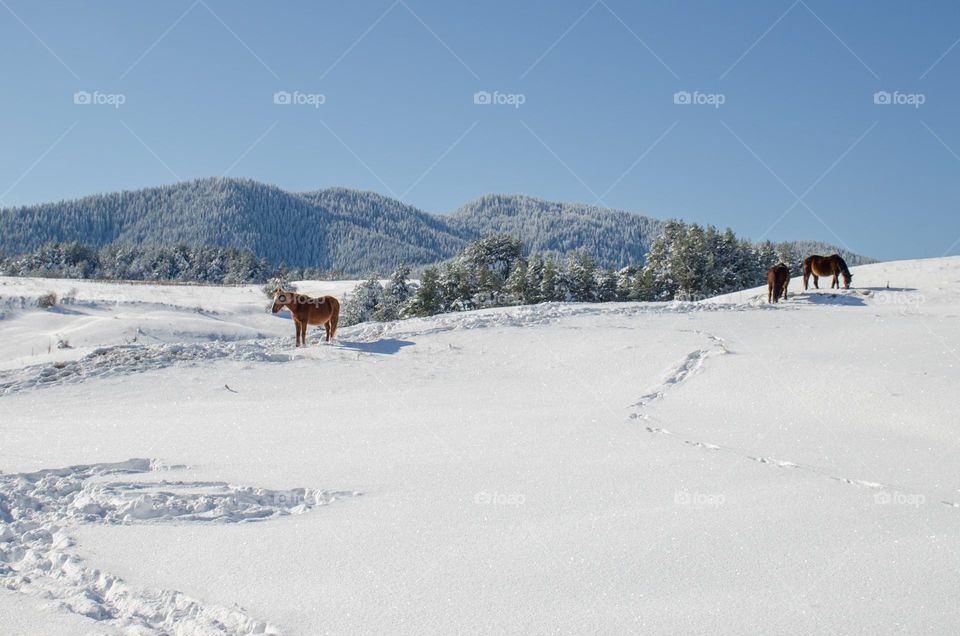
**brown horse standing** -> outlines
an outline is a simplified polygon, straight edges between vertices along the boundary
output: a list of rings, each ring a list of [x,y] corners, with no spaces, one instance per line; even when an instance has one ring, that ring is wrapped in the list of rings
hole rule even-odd
[[[849,289],[852,279],[852,275],[843,259],[837,253],[828,257],[813,255],[806,258],[803,265],[804,290],[808,289],[808,281],[812,274],[815,288],[819,289],[818,280],[820,276],[832,276],[831,288],[840,288],[839,275],[843,276],[845,289]]]
[[[785,300],[789,296],[787,291],[791,275],[789,268],[782,262],[769,268],[767,272],[768,292],[768,303],[777,303],[782,295]]]
[[[306,334],[308,325],[315,325],[324,324],[326,332],[326,341],[330,341],[335,335],[339,318],[340,304],[338,299],[332,296],[323,296],[319,298],[313,298],[306,295],[277,289],[274,295],[273,313],[277,313],[284,307],[290,311],[296,327],[296,346],[306,345]]]

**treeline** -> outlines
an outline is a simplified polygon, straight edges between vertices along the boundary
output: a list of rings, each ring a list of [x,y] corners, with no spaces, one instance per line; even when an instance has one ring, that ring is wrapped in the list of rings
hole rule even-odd
[[[359,284],[348,297],[344,309],[344,325],[373,320],[387,320],[483,308],[556,301],[583,302],[696,300],[764,284],[767,267],[781,261],[788,262],[796,275],[803,258],[789,245],[775,245],[769,242],[754,244],[736,237],[733,231],[671,221],[652,245],[644,264],[616,269],[599,267],[593,256],[581,251],[572,252],[564,258],[536,253],[525,257],[523,242],[509,235],[497,235],[471,242],[463,252],[446,263],[424,269],[416,286],[407,281],[410,271],[406,266],[399,266],[384,286],[374,276]]]
[[[266,260],[244,250],[220,247],[179,245],[172,247],[153,247],[110,245],[97,250],[76,241],[70,242],[51,242],[28,254],[6,258],[0,256],[0,275],[60,278],[87,278],[91,279],[196,282],[215,284],[232,284],[259,283],[271,278],[290,280],[306,278],[321,279],[338,277],[339,272],[326,272],[315,269],[290,269],[283,265],[279,268],[270,267]]]

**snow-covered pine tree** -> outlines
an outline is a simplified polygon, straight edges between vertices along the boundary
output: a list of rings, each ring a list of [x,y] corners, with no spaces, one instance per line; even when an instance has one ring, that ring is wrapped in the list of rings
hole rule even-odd
[[[349,326],[372,320],[378,309],[383,306],[384,296],[384,288],[375,275],[371,276],[357,285],[349,295],[342,307],[340,322],[341,326]]]
[[[649,298],[640,298],[641,291],[636,283],[634,295],[639,300],[668,300],[673,298],[677,290],[678,285],[674,277],[673,266],[673,252],[685,235],[685,224],[674,219],[666,222],[662,233],[652,244],[645,260],[644,273],[644,281],[646,289],[642,292]]]
[[[571,300],[579,302],[592,302],[596,300],[597,285],[596,266],[595,260],[587,252],[578,251],[569,255],[566,264],[566,277]]]
[[[422,273],[419,286],[401,309],[401,315],[405,317],[413,317],[433,315],[444,311],[446,305],[443,298],[443,292],[440,282],[440,273],[436,267],[428,267]]]
[[[513,268],[504,285],[504,290],[506,293],[506,301],[510,304],[530,304],[534,302],[532,298],[530,282],[528,277],[529,271],[529,266],[526,261],[522,260],[514,264]]]
[[[535,254],[530,257],[529,263],[526,268],[526,292],[528,295],[529,303],[533,304],[545,301],[542,289],[544,274],[544,260],[541,254]]]
[[[471,271],[461,262],[447,263],[440,272],[440,286],[445,304],[445,311],[461,311],[474,309],[477,292],[477,284]]]
[[[399,320],[401,310],[411,295],[413,291],[408,280],[410,273],[410,268],[405,264],[401,263],[393,271],[384,289],[382,305],[374,312],[373,319],[379,321]]]
[[[545,259],[542,272],[541,287],[541,296],[545,302],[561,301],[566,300],[566,290],[561,275],[560,267],[556,262],[552,255],[548,255]]]
[[[633,265],[622,268],[616,272],[616,296],[617,300],[624,301],[631,300],[631,292],[635,278],[639,272],[639,268]]]
[[[618,273],[612,269],[608,269],[600,274],[597,281],[595,297],[597,302],[613,302],[618,300],[618,284],[619,280]]]
[[[523,244],[519,239],[505,234],[495,234],[469,243],[463,253],[457,260],[469,273],[476,297],[472,299],[473,306],[498,306],[510,300],[501,297],[505,283],[514,267],[522,260]]]

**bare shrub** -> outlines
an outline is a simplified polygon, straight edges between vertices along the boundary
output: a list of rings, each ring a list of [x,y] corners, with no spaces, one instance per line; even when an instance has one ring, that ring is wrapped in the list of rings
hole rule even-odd
[[[57,295],[54,291],[50,291],[40,296],[37,300],[37,307],[44,309],[48,309],[53,307],[57,305],[58,299]]]

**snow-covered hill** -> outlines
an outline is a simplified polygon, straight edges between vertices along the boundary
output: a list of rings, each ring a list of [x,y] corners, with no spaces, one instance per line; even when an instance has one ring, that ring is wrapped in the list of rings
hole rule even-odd
[[[0,334],[0,370],[53,361],[73,360],[104,346],[127,344],[194,344],[285,336],[292,330],[288,314],[270,315],[270,301],[259,286],[216,286],[104,282],[84,280],[0,277]],[[313,295],[333,294],[343,299],[359,281],[298,281],[298,290]],[[57,296],[58,305],[47,311],[37,311],[37,299],[51,292]]]
[[[953,602],[960,577],[956,528],[960,518],[960,433],[953,391],[960,379],[960,257],[857,266],[852,290],[804,290],[795,278],[788,301],[770,307],[759,289],[699,303],[581,305],[555,304],[482,311],[342,329],[336,342],[294,350],[291,321],[268,313],[260,290],[15,279],[0,279],[0,614],[16,633],[100,634],[339,633],[954,633],[960,626]],[[47,289],[76,299],[44,312],[33,305]],[[309,288],[307,293],[342,293],[349,285]]]

